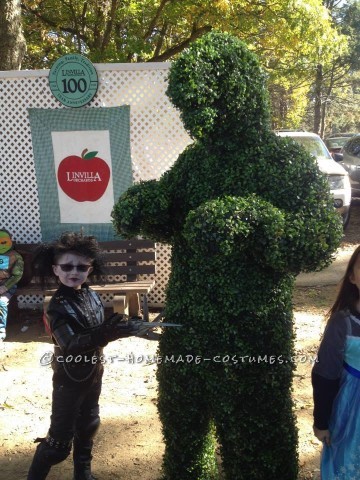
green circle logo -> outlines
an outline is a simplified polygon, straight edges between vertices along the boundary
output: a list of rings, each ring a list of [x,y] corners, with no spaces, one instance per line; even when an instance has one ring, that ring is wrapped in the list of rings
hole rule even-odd
[[[49,74],[49,84],[52,94],[63,104],[69,107],[80,107],[86,105],[92,100],[96,93],[98,88],[98,78],[96,70],[91,62],[85,56],[78,54],[68,54],[58,59],[51,68]]]

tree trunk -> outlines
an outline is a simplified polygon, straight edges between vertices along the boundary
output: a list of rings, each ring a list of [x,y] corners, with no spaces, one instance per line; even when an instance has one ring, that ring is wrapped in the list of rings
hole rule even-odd
[[[21,17],[21,0],[0,0],[0,70],[17,70],[21,68],[21,63],[26,50],[26,43],[22,32]]]
[[[322,64],[318,64],[316,72],[315,86],[314,97],[315,95],[314,111],[314,133],[320,134],[321,125],[322,103],[323,69]]]
[[[320,130],[319,134],[323,139],[324,137],[326,125],[327,107],[327,102],[323,102],[322,108],[321,111],[321,117]]]

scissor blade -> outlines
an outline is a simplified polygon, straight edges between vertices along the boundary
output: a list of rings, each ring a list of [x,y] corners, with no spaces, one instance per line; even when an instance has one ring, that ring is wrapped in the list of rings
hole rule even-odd
[[[153,322],[147,323],[148,322],[141,324],[140,329],[141,330],[147,330],[159,327],[182,327],[182,325],[181,324],[177,324],[162,322]]]
[[[150,322],[149,326],[150,328],[157,327],[182,327],[182,324],[178,324],[162,322]]]
[[[158,327],[180,327],[183,325],[179,324],[168,323],[158,322],[143,322],[140,327],[138,331],[135,335],[136,336],[140,336],[144,335],[148,331]]]

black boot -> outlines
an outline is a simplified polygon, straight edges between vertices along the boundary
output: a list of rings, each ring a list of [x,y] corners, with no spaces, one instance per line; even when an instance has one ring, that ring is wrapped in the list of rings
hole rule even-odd
[[[34,457],[28,473],[27,480],[45,480],[52,466],[57,464],[66,459],[70,452],[71,446],[71,442],[57,442],[49,436],[41,439],[36,439],[35,442],[40,442],[36,449]]]
[[[98,477],[93,476],[91,473],[91,471],[79,473],[76,473],[76,471],[74,468],[74,475],[73,480],[98,480]]]
[[[73,480],[98,480],[98,477],[93,476],[91,473],[86,472],[79,474],[75,474],[75,470]]]
[[[93,440],[82,441],[75,435],[73,445],[73,451],[74,473],[74,480],[97,480],[97,478],[91,474],[91,467]]]
[[[34,458],[29,470],[27,478],[27,480],[45,480],[51,468],[51,466],[47,464],[43,464],[39,462]]]

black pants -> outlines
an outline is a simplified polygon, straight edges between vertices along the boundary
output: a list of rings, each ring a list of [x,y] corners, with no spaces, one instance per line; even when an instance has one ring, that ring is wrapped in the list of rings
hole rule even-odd
[[[86,382],[72,382],[63,370],[53,374],[53,382],[52,409],[50,428],[47,437],[41,441],[36,450],[28,475],[27,480],[45,480],[52,466],[66,459],[70,453],[73,441],[75,447],[73,452],[75,479],[86,478],[86,474],[90,474],[91,453],[93,442],[93,438],[100,424],[99,409],[99,400],[103,370],[103,365],[97,365],[95,372]]]

